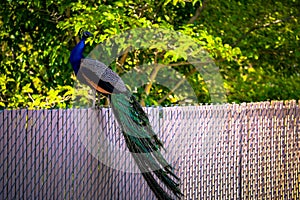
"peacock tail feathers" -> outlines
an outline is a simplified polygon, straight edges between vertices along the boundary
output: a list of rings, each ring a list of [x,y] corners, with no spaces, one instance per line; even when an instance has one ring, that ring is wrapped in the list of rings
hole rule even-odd
[[[173,172],[172,168],[161,154],[160,150],[163,146],[163,144],[158,138],[152,129],[148,117],[133,95],[129,93],[111,94],[110,96],[110,100],[113,112],[122,130],[122,132],[125,138],[126,144],[143,176],[149,186],[156,195],[158,199],[172,199],[170,195],[160,186],[159,182],[166,186],[175,196],[179,197],[183,194],[180,191],[178,183],[179,179]]]

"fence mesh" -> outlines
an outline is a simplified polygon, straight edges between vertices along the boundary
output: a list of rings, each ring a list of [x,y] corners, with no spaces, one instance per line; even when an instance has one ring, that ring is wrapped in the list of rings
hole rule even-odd
[[[186,199],[300,199],[300,108],[296,101],[283,102],[215,105],[159,108],[145,108],[155,131],[163,141],[167,151],[163,153],[175,168],[175,173],[179,175],[182,181],[181,187]],[[122,154],[126,148],[124,140],[109,108],[95,109],[21,110],[5,110],[0,112],[0,199],[148,199],[156,199],[139,173],[132,173],[126,170],[135,166],[128,154]],[[112,155],[110,147],[121,149],[119,154]],[[108,144],[114,144],[103,147],[104,141]]]

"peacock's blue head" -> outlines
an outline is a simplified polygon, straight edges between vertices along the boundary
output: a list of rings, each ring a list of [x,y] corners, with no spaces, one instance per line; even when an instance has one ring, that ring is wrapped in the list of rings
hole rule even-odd
[[[83,31],[81,34],[81,39],[79,43],[75,46],[71,52],[70,59],[71,64],[76,75],[80,67],[80,63],[82,58],[85,58],[83,57],[83,53],[85,46],[85,41],[88,37],[92,37],[93,36],[90,32],[86,31]]]

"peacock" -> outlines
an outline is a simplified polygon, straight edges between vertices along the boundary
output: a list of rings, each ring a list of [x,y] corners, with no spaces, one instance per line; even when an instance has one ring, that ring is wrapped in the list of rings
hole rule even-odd
[[[93,35],[89,32],[84,30],[80,42],[72,49],[70,56],[70,62],[78,80],[99,92],[108,98],[114,115],[121,129],[123,135],[125,139],[126,145],[133,157],[142,175],[150,188],[159,200],[164,200],[173,199],[172,196],[179,198],[183,196],[183,195],[179,187],[180,180],[169,163],[165,160],[160,151],[163,146],[163,144],[152,129],[148,117],[134,96],[129,91],[120,77],[103,63],[97,60],[89,58],[85,58],[83,54],[85,47],[85,40]],[[162,187],[163,185],[167,187]]]

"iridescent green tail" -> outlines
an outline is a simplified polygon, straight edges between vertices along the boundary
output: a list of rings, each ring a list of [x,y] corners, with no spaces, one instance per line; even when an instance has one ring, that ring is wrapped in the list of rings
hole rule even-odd
[[[173,172],[172,168],[164,158],[160,152],[160,150],[163,145],[152,129],[147,116],[140,105],[136,100],[135,97],[128,93],[128,94],[120,93],[122,94],[112,94],[110,97],[111,105],[115,116],[122,130],[128,148],[147,183],[158,199],[164,200],[167,199],[173,199],[167,190],[166,192],[160,184],[164,185],[169,190],[177,197],[182,196],[178,183],[179,179]]]

